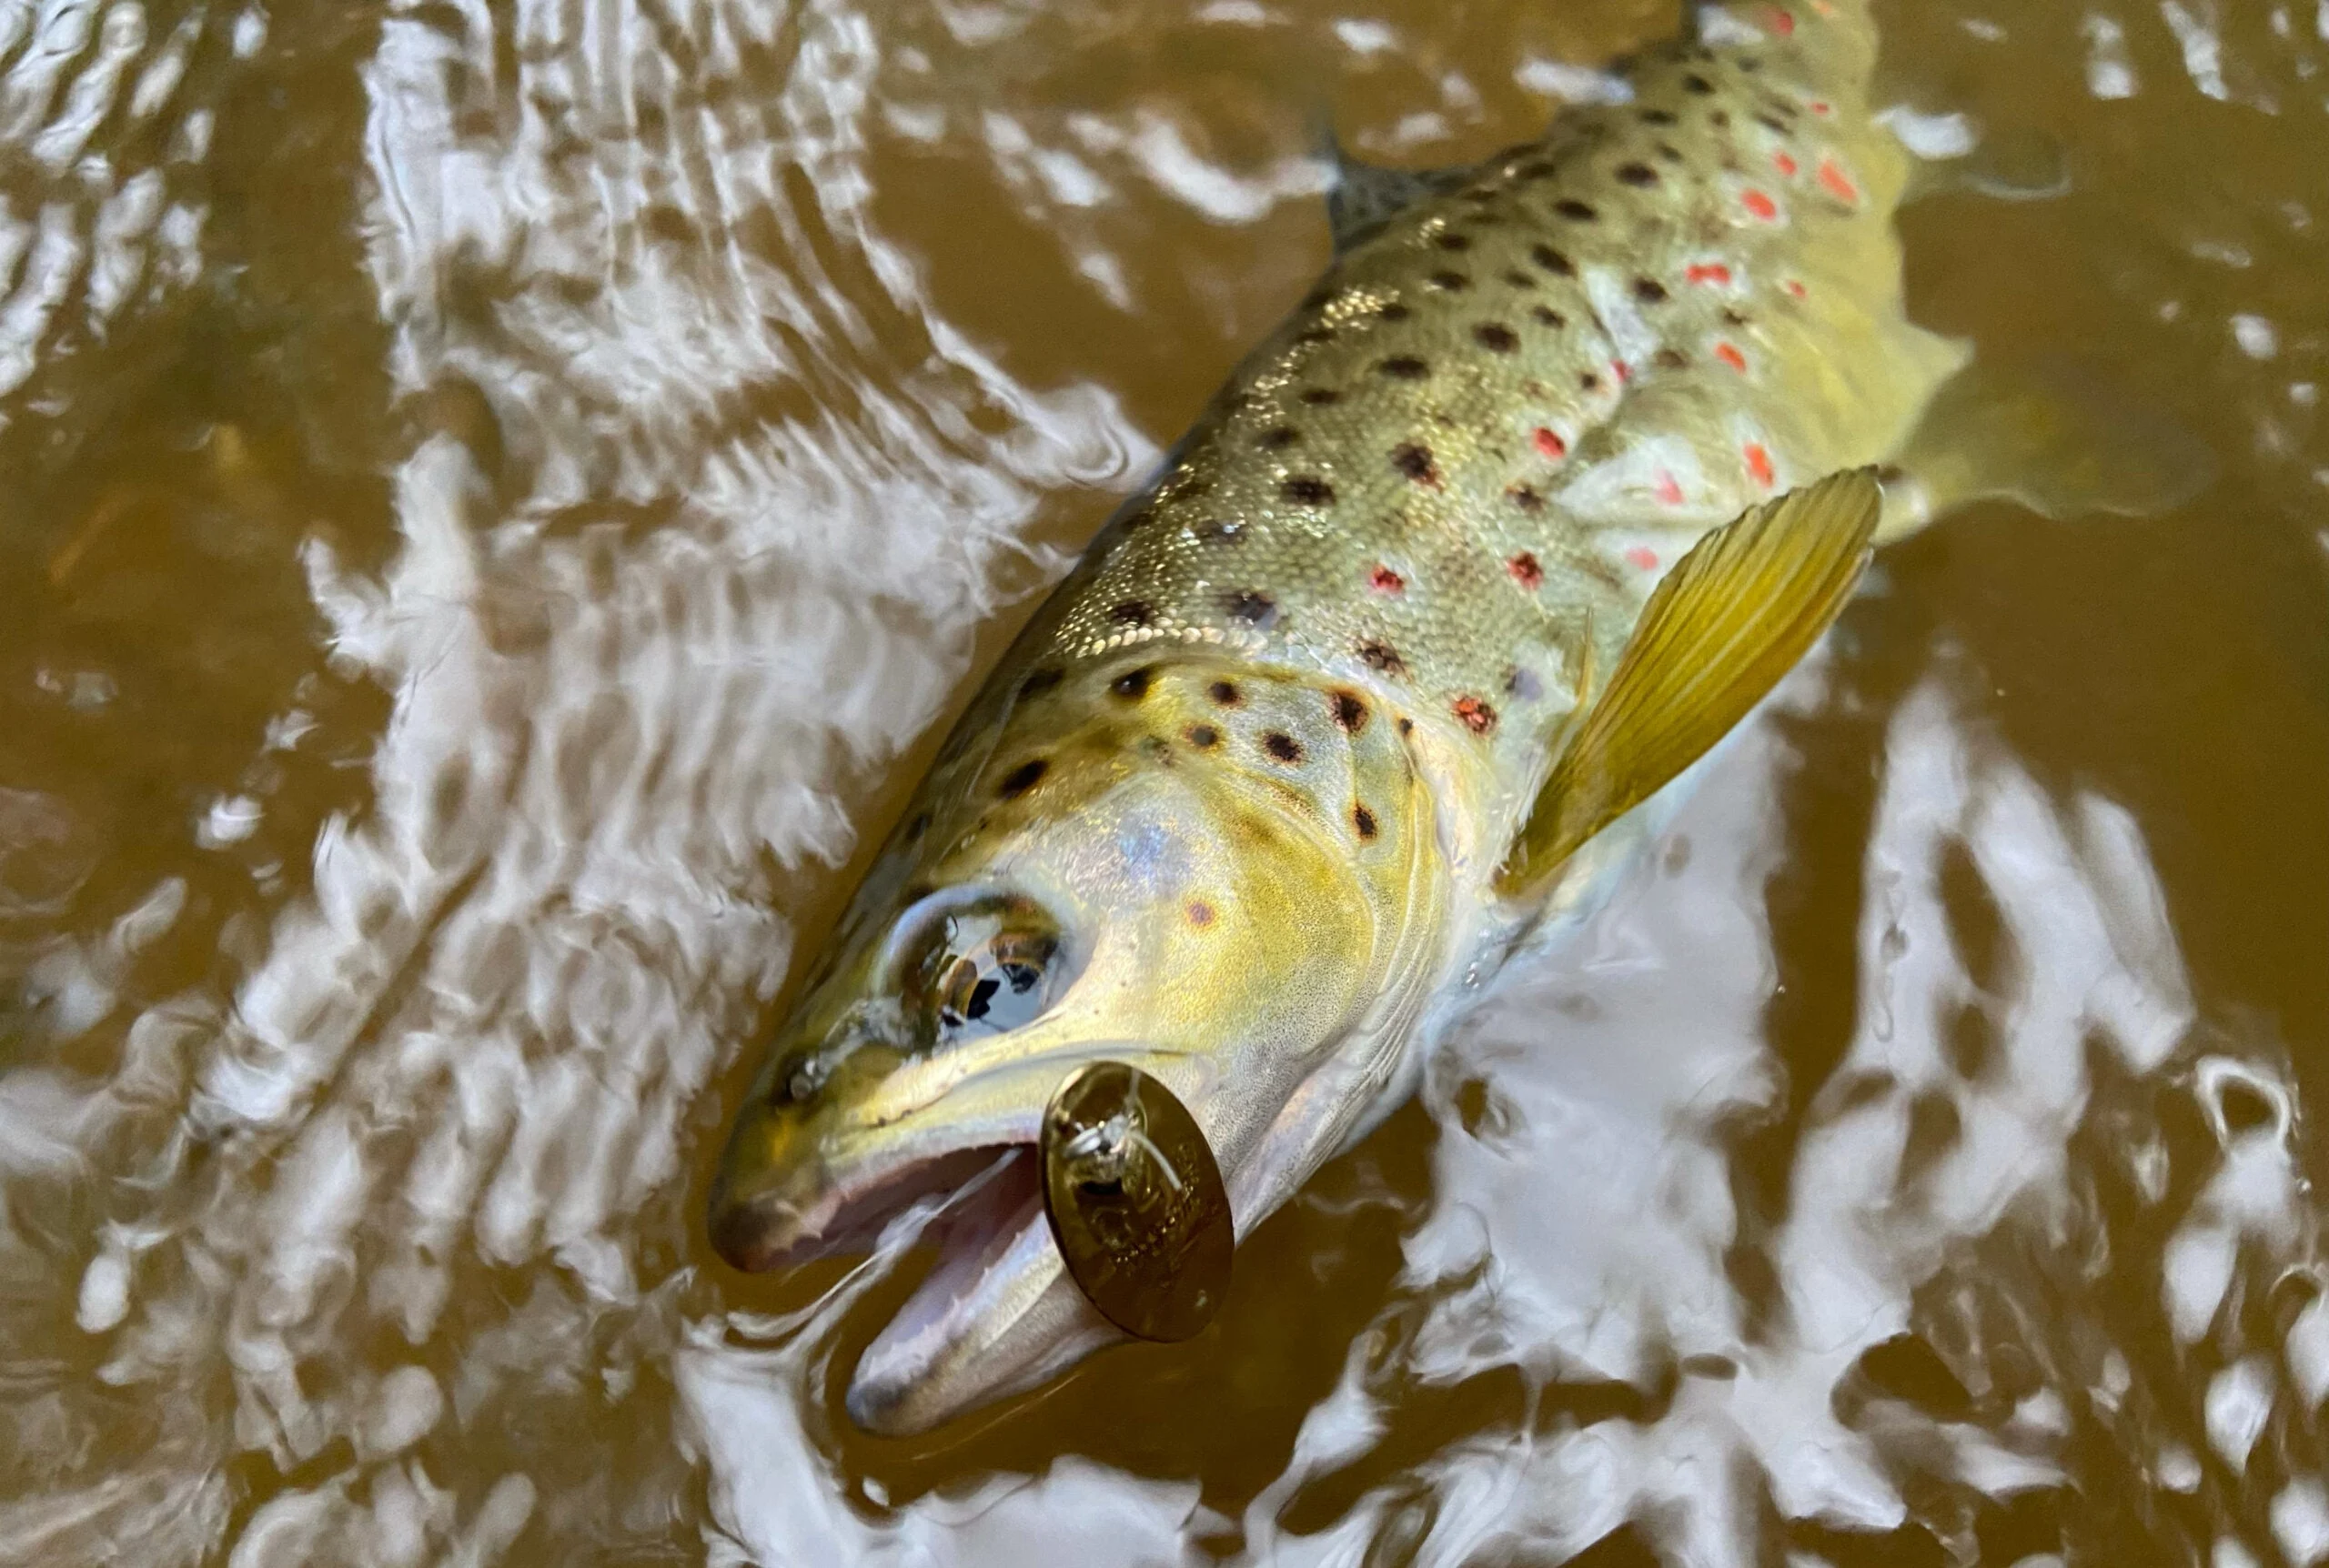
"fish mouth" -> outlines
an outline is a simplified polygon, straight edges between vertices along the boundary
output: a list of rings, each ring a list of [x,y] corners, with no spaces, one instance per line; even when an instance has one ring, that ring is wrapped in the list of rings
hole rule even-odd
[[[950,1125],[932,1111],[872,1132],[833,1139],[823,1156],[778,1161],[747,1184],[723,1178],[713,1197],[710,1233],[715,1252],[739,1270],[758,1272],[786,1269],[822,1258],[871,1251],[894,1220],[919,1205],[939,1200],[918,1240],[935,1248],[936,1259],[911,1295],[859,1354],[844,1401],[852,1422],[875,1435],[905,1436],[925,1432],[971,1410],[1039,1384],[1120,1334],[1086,1302],[1064,1271],[1044,1211],[1037,1143],[1042,1106],[1039,1102],[970,1126]]]

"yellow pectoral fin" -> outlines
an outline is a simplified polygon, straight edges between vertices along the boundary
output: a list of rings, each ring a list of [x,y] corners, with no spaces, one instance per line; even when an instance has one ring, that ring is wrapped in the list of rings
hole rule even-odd
[[[1701,539],[1657,588],[1606,687],[1587,711],[1554,767],[1499,876],[1500,890],[1509,896],[1532,894],[1582,844],[1679,774],[1739,722],[1808,651],[1840,611],[1869,558],[1883,497],[1871,469],[1837,474],[1750,510]]]

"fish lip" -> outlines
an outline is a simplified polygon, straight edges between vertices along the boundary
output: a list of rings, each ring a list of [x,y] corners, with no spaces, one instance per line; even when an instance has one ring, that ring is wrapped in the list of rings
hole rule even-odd
[[[1022,1137],[994,1127],[968,1127],[963,1139],[936,1143],[915,1140],[903,1146],[864,1153],[837,1164],[815,1161],[756,1191],[733,1191],[723,1182],[713,1193],[708,1230],[711,1247],[729,1265],[747,1273],[769,1272],[848,1252],[869,1251],[891,1221],[923,1198],[944,1194],[969,1181],[1007,1149],[1034,1146],[1037,1130],[1032,1120]]]
[[[869,1250],[888,1222],[917,1200],[959,1187],[1007,1148],[1036,1146],[1048,1093],[1004,1111],[950,1126],[945,1114],[950,1101],[1012,1078],[1043,1075],[1061,1083],[1090,1061],[1110,1060],[1154,1060],[1162,1054],[1153,1048],[1118,1041],[1046,1051],[1039,1060],[1000,1061],[964,1077],[923,1105],[842,1132],[841,1151],[820,1151],[740,1191],[724,1172],[711,1196],[708,1234],[713,1251],[740,1271],[754,1273],[791,1267],[847,1251]]]

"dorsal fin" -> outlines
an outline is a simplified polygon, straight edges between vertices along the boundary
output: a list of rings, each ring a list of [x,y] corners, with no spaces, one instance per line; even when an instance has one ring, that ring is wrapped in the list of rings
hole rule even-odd
[[[1327,214],[1337,258],[1379,230],[1394,216],[1423,199],[1457,188],[1473,175],[1476,165],[1422,170],[1394,169],[1368,164],[1349,154],[1323,117],[1317,130],[1320,157],[1328,167]]]

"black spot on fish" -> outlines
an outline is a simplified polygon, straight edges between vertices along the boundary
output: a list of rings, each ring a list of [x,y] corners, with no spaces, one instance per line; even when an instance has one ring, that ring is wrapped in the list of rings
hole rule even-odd
[[[1644,123],[1658,126],[1668,126],[1676,125],[1678,117],[1670,111],[1659,107],[1648,107],[1638,111],[1638,118]]]
[[[1340,399],[1339,392],[1330,388],[1308,388],[1300,394],[1300,401],[1307,405],[1316,406],[1332,405]]]
[[[1437,248],[1450,252],[1462,252],[1470,249],[1472,242],[1468,236],[1459,232],[1448,231],[1436,236],[1434,242]]]
[[[1499,200],[1499,193],[1492,187],[1476,186],[1466,189],[1461,194],[1461,198],[1484,206]]]
[[[1193,531],[1196,538],[1205,543],[1228,545],[1241,542],[1245,534],[1245,526],[1237,521],[1227,519],[1213,519],[1197,526]]]
[[[928,830],[933,822],[932,813],[924,811],[916,815],[907,825],[904,837],[908,843],[918,841]]]
[[[1525,701],[1532,701],[1542,696],[1542,684],[1533,673],[1517,665],[1508,669],[1505,683],[1505,690],[1516,699]]]
[[[1023,680],[1019,689],[1019,696],[1023,699],[1037,697],[1052,690],[1059,686],[1064,678],[1064,671],[1055,668],[1044,668],[1032,671]]]
[[[1391,644],[1380,638],[1370,638],[1360,641],[1356,648],[1359,658],[1371,668],[1387,674],[1404,677],[1408,670],[1405,661]]]
[[[1615,171],[1617,178],[1622,183],[1635,187],[1647,187],[1657,184],[1659,177],[1656,170],[1648,165],[1638,162],[1629,162],[1621,166]]]
[[[1589,392],[1598,390],[1601,384],[1599,376],[1596,372],[1588,371],[1579,375],[1579,386],[1584,390]]]
[[[1411,311],[1408,307],[1395,301],[1386,303],[1380,307],[1376,313],[1378,319],[1392,322],[1403,321],[1409,317]]]
[[[1154,618],[1154,608],[1144,600],[1129,599],[1117,603],[1110,611],[1111,618],[1120,623],[1144,628],[1153,624]]]
[[[1729,129],[1732,122],[1730,115],[1727,110],[1717,109],[1709,116],[1709,124],[1719,129]]]
[[[1208,688],[1208,694],[1212,700],[1220,706],[1230,707],[1239,706],[1242,702],[1242,692],[1235,683],[1225,679],[1213,681]]]
[[[1333,329],[1322,327],[1307,329],[1296,335],[1293,341],[1298,344],[1310,345],[1324,344],[1334,340],[1336,334]]]
[[[1287,502],[1306,506],[1322,506],[1331,503],[1335,498],[1333,487],[1326,479],[1314,476],[1299,475],[1287,477],[1281,486],[1281,494]]]
[[[1555,329],[1564,328],[1568,324],[1567,319],[1560,312],[1545,306],[1533,307],[1530,313],[1533,318],[1540,324]]]
[[[1250,626],[1265,628],[1275,624],[1278,618],[1278,608],[1272,597],[1265,593],[1250,590],[1227,592],[1223,598],[1224,609],[1231,618]]]
[[[1265,750],[1274,759],[1288,765],[1298,764],[1302,759],[1304,753],[1300,744],[1292,737],[1278,731],[1271,731],[1265,734],[1262,743]]]
[[[1668,289],[1656,279],[1646,276],[1638,276],[1632,283],[1632,294],[1638,301],[1647,304],[1663,303],[1669,297]]]
[[[1176,475],[1161,487],[1158,493],[1162,500],[1179,500],[1200,497],[1211,491],[1212,481],[1184,471]],[[1247,395],[1241,394],[1231,401],[1231,407],[1241,410],[1251,406],[1252,398]]]
[[[1362,698],[1355,692],[1338,689],[1329,695],[1335,722],[1346,732],[1355,735],[1363,730],[1371,716],[1371,710]]]
[[[1362,804],[1356,804],[1353,809],[1353,823],[1358,837],[1363,840],[1370,840],[1376,837],[1378,830],[1376,820],[1371,811]]]
[[[1321,288],[1307,296],[1301,303],[1301,308],[1306,310],[1319,310],[1332,302],[1336,296],[1332,288]]]
[[[1460,291],[1469,286],[1469,279],[1466,275],[1453,271],[1442,270],[1431,274],[1428,280],[1433,286],[1442,290],[1450,292]]]
[[[1524,511],[1533,513],[1541,511],[1545,504],[1544,497],[1532,487],[1526,485],[1515,485],[1506,492],[1514,504]]]
[[[1762,70],[1763,63],[1759,56],[1750,55],[1741,55],[1737,60],[1737,67],[1743,74],[1754,74]]]
[[[1264,432],[1256,437],[1256,444],[1266,449],[1279,450],[1293,446],[1301,439],[1301,432],[1292,426],[1279,426]]]
[[[1572,260],[1563,253],[1548,245],[1539,244],[1533,246],[1530,253],[1531,259],[1539,266],[1557,276],[1572,277],[1577,276],[1577,269]]]
[[[1185,734],[1187,739],[1192,746],[1199,749],[1209,749],[1219,743],[1220,732],[1212,725],[1197,724],[1190,726]]]
[[[1502,274],[1502,281],[1514,287],[1524,289],[1532,289],[1536,286],[1534,279],[1527,275],[1517,269],[1512,269]]]
[[[1533,181],[1549,177],[1558,172],[1558,166],[1553,161],[1539,159],[1522,165],[1512,171],[1512,177],[1518,180]]]
[[[1676,370],[1686,368],[1689,362],[1687,357],[1679,351],[1669,347],[1659,349],[1653,359],[1654,365],[1662,369]]]
[[[1114,696],[1129,701],[1137,701],[1144,698],[1151,687],[1154,675],[1154,668],[1146,667],[1124,673],[1111,683],[1110,689]]]
[[[1726,307],[1721,314],[1721,317],[1726,324],[1737,327],[1743,327],[1750,325],[1750,318],[1734,307]]]
[[[1384,359],[1376,367],[1381,373],[1397,379],[1411,380],[1422,379],[1428,375],[1428,365],[1422,359],[1408,355]]]
[[[1754,117],[1757,123],[1783,139],[1789,135],[1790,127],[1787,123],[1766,112],[1757,114]]]
[[[1661,142],[1657,146],[1658,155],[1668,163],[1678,166],[1683,164],[1686,160],[1682,152],[1669,144]]]
[[[1413,729],[1413,721],[1411,718],[1405,716],[1400,716],[1396,721],[1396,727],[1399,734],[1403,737],[1410,735]]]
[[[1393,466],[1409,478],[1421,483],[1437,483],[1437,477],[1432,452],[1426,447],[1413,442],[1396,447],[1392,454]]]
[[[1683,75],[1682,85],[1687,91],[1699,95],[1711,95],[1715,90],[1713,83],[1704,76],[1695,72]]]
[[[1576,222],[1592,222],[1598,218],[1598,211],[1589,204],[1578,199],[1571,197],[1562,199],[1555,203],[1554,209],[1560,217]]]
[[[998,792],[1003,799],[1009,799],[1023,796],[1033,788],[1048,771],[1049,762],[1043,759],[1033,759],[1020,765],[1001,780]]]
[[[1473,333],[1476,341],[1489,351],[1501,354],[1514,352],[1518,347],[1518,337],[1508,327],[1497,323],[1485,323],[1475,327]]]

